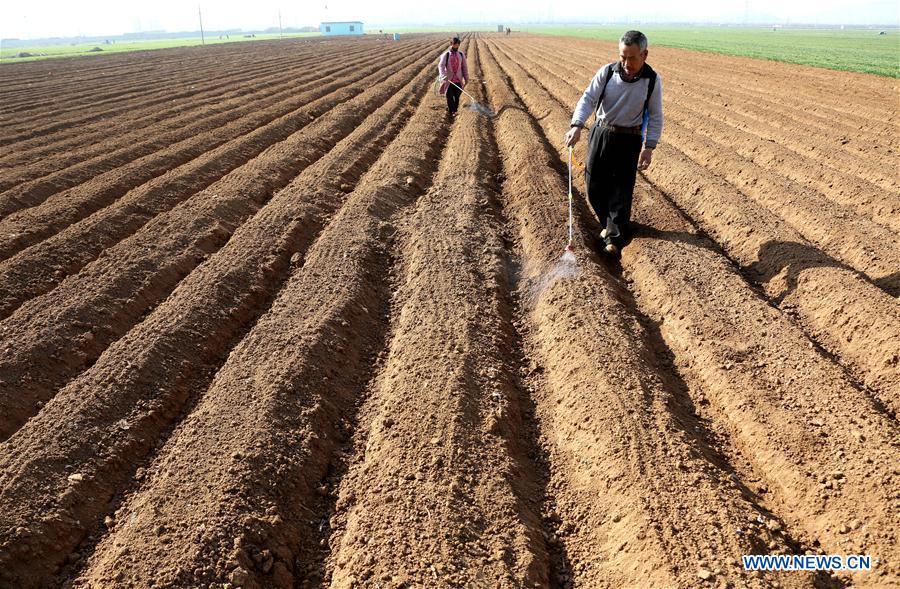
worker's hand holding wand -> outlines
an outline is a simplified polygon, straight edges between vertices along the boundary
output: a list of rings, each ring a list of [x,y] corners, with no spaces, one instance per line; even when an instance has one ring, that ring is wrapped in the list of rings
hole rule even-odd
[[[581,128],[576,126],[571,128],[565,135],[566,147],[574,146],[578,142],[580,138],[581,132]]]
[[[649,168],[652,160],[653,149],[648,148],[644,148],[641,152],[639,158],[638,166],[638,170],[643,171]]]

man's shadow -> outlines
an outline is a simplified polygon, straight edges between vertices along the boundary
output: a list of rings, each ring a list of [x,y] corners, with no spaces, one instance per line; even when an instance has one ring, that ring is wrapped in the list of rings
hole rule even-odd
[[[809,268],[822,267],[839,268],[858,275],[873,284],[893,297],[897,297],[900,292],[900,272],[875,280],[871,279],[853,268],[837,260],[815,247],[802,243],[772,240],[765,243],[760,247],[756,262],[745,268],[750,277],[760,283],[765,283],[785,271],[785,290],[772,301],[779,304],[796,290],[800,274]]]
[[[797,289],[800,275],[807,269],[819,267],[839,268],[858,275],[870,282],[893,297],[900,295],[900,272],[875,280],[870,279],[853,268],[831,257],[814,246],[790,241],[770,240],[761,246],[757,254],[757,261],[747,266],[741,267],[741,272],[755,284],[765,284],[784,272],[785,289],[778,295],[770,300],[778,306]],[[703,235],[684,232],[660,230],[640,223],[633,223],[633,237],[660,239],[706,249],[724,255],[717,244]]]
[[[807,269],[817,267],[829,267],[843,269],[858,275],[893,297],[900,297],[900,271],[877,279],[873,279],[851,267],[833,258],[816,247],[802,243],[777,240],[770,240],[761,246],[757,254],[757,261],[747,266],[738,266],[742,273],[758,285],[766,283],[786,269],[785,281],[787,286],[782,293],[771,300],[774,304],[779,305],[796,290],[800,273]],[[602,228],[579,189],[574,190],[579,193],[579,202],[574,213],[587,230],[584,239],[584,245],[592,250],[614,275],[621,276],[623,271],[619,257],[606,254],[603,250],[605,245],[598,235]],[[637,237],[667,240],[710,250],[727,257],[721,247],[706,235],[679,231],[666,231],[632,220],[631,230],[624,243],[625,248]]]
[[[895,298],[900,297],[900,270],[890,275],[871,281],[877,286]]]

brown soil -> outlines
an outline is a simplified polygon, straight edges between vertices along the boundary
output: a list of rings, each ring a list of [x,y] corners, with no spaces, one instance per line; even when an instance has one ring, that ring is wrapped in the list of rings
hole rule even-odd
[[[109,129],[120,130],[122,134],[146,132],[148,123],[169,124],[177,114],[202,106],[215,104],[235,96],[255,94],[265,96],[278,91],[282,83],[296,78],[337,56],[336,54],[307,52],[302,59],[273,55],[273,60],[260,56],[260,60],[252,64],[235,59],[227,74],[214,74],[215,64],[209,71],[195,71],[188,77],[171,71],[159,72],[156,78],[137,80],[123,73],[122,78],[127,83],[146,84],[146,90],[139,99],[130,101],[128,112],[105,121],[85,122],[74,116],[70,128],[53,133],[54,143],[48,144],[41,136],[17,142],[18,151],[5,154],[0,159],[4,164],[18,164],[36,156],[55,155],[62,149],[71,150],[66,156],[75,160],[104,148],[97,142],[98,137],[110,137]],[[107,109],[97,106],[97,99],[110,93],[112,89],[102,89],[94,92],[95,103],[81,106],[78,112],[83,115],[88,109],[95,108],[108,117]],[[79,99],[64,90],[59,97],[76,104]],[[349,49],[341,54],[349,56],[361,53],[361,49]],[[166,108],[160,109],[157,105],[157,96],[165,100]],[[42,109],[36,105],[31,109],[41,113]],[[79,146],[87,146],[83,149],[74,150]],[[168,84],[161,83],[164,78]]]
[[[19,237],[0,242],[0,251],[17,248],[29,243],[37,243],[0,264],[0,317],[6,317],[23,302],[47,291],[68,275],[76,273],[87,263],[128,235],[137,231],[144,223],[209,186],[237,168],[245,165],[265,149],[299,130],[319,116],[326,115],[354,91],[342,89],[308,103],[268,124],[263,124],[272,116],[263,112],[244,124],[251,132],[133,189],[111,204],[82,220],[77,221],[109,200],[104,195],[118,192],[120,188],[116,181],[104,182],[101,177],[78,190],[66,191],[41,205],[12,216],[0,223]],[[422,64],[407,57],[396,65],[413,69],[420,68]],[[377,75],[354,81],[358,84],[376,84],[384,75]],[[64,227],[63,231],[40,243],[42,235]],[[253,119],[263,123],[253,128]],[[22,227],[21,232],[15,233],[17,227]]]
[[[634,210],[637,232],[619,262],[597,255],[597,224],[575,179],[576,264],[562,264],[567,215],[564,135],[575,103],[594,71],[616,55],[613,43],[484,34],[463,41],[473,79],[466,90],[499,114],[490,119],[464,107],[452,121],[432,84],[443,36],[407,35],[399,44],[378,39],[263,42],[4,66],[0,165],[0,587],[883,587],[900,585],[900,433],[895,415],[900,408],[900,178],[897,173],[900,89],[889,79],[654,47],[651,62],[664,78],[666,126],[651,169],[639,177]],[[752,573],[742,569],[742,554],[871,554],[872,572]]]
[[[6,216],[20,209],[42,203],[49,195],[56,195],[57,199],[68,195],[62,189],[78,186],[79,191],[91,192],[99,182],[107,187],[101,194],[108,200],[127,190],[197,157],[233,138],[238,137],[279,117],[294,113],[304,105],[320,97],[365,82],[360,78],[385,77],[385,72],[362,69],[348,75],[346,66],[354,60],[347,60],[316,70],[308,79],[316,79],[320,83],[305,92],[286,90],[274,98],[255,103],[250,96],[235,99],[243,108],[228,108],[228,103],[219,104],[198,116],[197,111],[181,116],[182,124],[167,131],[163,130],[151,137],[141,136],[137,142],[123,138],[122,142],[104,141],[107,148],[97,156],[51,173],[53,163],[40,160],[26,168],[25,178],[34,178],[0,193],[0,215]],[[378,62],[376,56],[370,56],[359,65],[373,65]],[[395,49],[392,56],[402,55],[401,50]],[[6,217],[4,223],[17,222]],[[28,226],[27,220],[18,223]],[[224,107],[225,113],[217,114]]]
[[[0,399],[8,403],[8,410],[0,418],[0,438],[6,438],[69,378],[95,361],[104,348],[129,330],[146,312],[165,299],[180,280],[227,241],[236,227],[302,170],[327,152],[336,140],[348,134],[366,114],[348,101],[280,141],[270,145],[263,153],[148,223],[132,236],[109,249],[80,272],[64,280],[54,291],[28,301],[4,321],[3,337],[18,343],[0,361]],[[434,49],[420,49],[418,68],[410,67],[392,75],[385,83],[388,96],[427,64]],[[359,94],[355,89],[344,89],[344,100]],[[44,369],[48,356],[55,361],[50,369]]]

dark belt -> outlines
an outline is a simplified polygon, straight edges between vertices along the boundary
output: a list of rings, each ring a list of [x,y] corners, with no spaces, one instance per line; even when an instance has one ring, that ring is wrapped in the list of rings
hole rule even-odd
[[[631,127],[612,125],[604,123],[600,123],[600,129],[608,129],[610,132],[627,134],[640,135],[642,134],[642,126],[637,126]]]

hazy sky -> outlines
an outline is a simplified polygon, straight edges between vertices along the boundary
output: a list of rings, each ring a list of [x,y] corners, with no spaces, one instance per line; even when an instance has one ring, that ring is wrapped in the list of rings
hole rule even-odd
[[[403,24],[452,24],[462,22],[504,23],[581,21],[586,22],[624,21],[665,22],[773,22],[836,24],[900,24],[900,4],[893,0],[693,0],[674,5],[668,0],[642,0],[633,2],[633,8],[627,8],[624,4],[591,0],[546,1],[510,0],[455,2],[423,2],[419,0],[319,0],[312,2],[265,0],[208,0],[201,2],[204,28],[210,30],[239,28],[260,29],[277,25],[280,8],[284,27],[314,25],[323,20],[361,20],[371,29],[374,25]],[[184,31],[198,29],[197,3],[171,0],[124,2],[120,0],[34,0],[0,0],[0,38],[35,38],[51,36],[100,35],[153,30]]]

